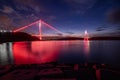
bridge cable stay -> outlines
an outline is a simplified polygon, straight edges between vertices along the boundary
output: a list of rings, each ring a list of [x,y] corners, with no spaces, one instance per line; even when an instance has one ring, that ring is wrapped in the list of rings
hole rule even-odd
[[[28,25],[17,29],[12,32],[18,32],[31,26],[37,23],[39,21],[35,21],[37,22],[34,22]]]

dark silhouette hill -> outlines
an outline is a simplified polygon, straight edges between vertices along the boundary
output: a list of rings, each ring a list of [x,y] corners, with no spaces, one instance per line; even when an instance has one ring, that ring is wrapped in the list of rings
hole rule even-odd
[[[23,41],[30,41],[39,40],[39,38],[38,38],[34,36],[34,37],[24,32],[14,32],[16,33],[12,32],[1,32],[0,35],[0,43],[5,42],[10,42]]]

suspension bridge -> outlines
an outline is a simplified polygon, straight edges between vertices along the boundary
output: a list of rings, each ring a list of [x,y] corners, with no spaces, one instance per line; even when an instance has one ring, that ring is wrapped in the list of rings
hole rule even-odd
[[[20,28],[14,30],[13,32],[18,32],[32,26],[33,25],[38,24],[39,30],[39,34],[36,36],[39,36],[41,41],[42,39],[42,25],[44,25],[53,30],[57,32],[58,33],[59,33],[63,34],[64,33],[54,27],[50,25],[44,21],[40,19],[40,20],[34,22],[26,26],[24,26]]]
[[[40,20],[34,22],[26,26],[24,26],[20,28],[13,30],[13,32],[19,32],[23,30],[36,24],[37,24],[39,31],[38,30],[38,35],[35,36],[39,36],[40,40],[42,40],[42,35],[43,37],[42,32],[43,25],[44,25],[58,33],[63,34],[65,34],[56,28],[50,25],[46,22],[40,19]],[[84,37],[85,35],[85,40],[89,39],[88,38],[88,34],[86,30],[85,31],[84,35],[85,33]]]

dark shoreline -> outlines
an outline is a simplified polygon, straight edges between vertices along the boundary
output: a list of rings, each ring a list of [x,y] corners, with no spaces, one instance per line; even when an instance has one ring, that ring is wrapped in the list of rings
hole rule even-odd
[[[0,43],[11,42],[27,41],[56,41],[69,40],[84,40],[84,38],[78,37],[61,37],[63,36],[59,37],[44,37],[43,35],[43,40],[40,40],[38,37],[32,36],[26,33],[22,32],[13,33],[9,32],[5,32],[7,33],[0,33]],[[90,40],[120,40],[120,37],[111,37],[105,36],[107,37],[92,37],[88,39]]]
[[[35,37],[23,32],[12,33],[10,32],[6,32],[4,33],[0,33],[0,43],[10,42],[14,42],[25,41],[35,41],[39,40],[39,38]]]

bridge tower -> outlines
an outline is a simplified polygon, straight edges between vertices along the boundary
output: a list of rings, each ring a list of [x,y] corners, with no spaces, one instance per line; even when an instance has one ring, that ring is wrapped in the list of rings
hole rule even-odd
[[[84,35],[84,40],[88,40],[89,38],[87,30],[85,30]]]

